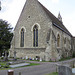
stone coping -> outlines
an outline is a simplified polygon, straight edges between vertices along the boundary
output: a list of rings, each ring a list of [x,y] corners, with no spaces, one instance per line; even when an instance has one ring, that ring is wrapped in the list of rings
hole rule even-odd
[[[13,72],[15,70],[8,70],[8,72]]]
[[[75,68],[72,68],[72,73],[75,74]]]
[[[19,64],[11,65],[8,67],[14,68],[18,67],[27,66],[31,64],[29,63],[21,63]]]
[[[15,61],[11,61],[7,63],[10,65],[13,65],[23,63],[25,63],[25,60],[19,60]]]

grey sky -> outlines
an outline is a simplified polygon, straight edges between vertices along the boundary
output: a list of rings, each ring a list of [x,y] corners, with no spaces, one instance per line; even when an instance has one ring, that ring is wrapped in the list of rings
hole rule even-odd
[[[72,34],[73,35],[75,36],[75,28],[74,30],[75,26],[75,22],[74,24],[75,20],[75,0],[38,0],[49,10],[57,17],[60,10],[61,17],[62,15],[63,23]],[[10,24],[11,22],[11,24],[14,28],[17,22],[19,17],[24,5],[26,0],[1,0],[2,2],[2,10],[0,12],[0,19],[2,19],[7,20]]]

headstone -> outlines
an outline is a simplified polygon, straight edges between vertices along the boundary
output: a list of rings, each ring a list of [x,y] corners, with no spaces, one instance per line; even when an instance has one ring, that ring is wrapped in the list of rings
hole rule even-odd
[[[12,70],[8,70],[8,75],[14,75],[14,71]]]
[[[38,58],[35,59],[38,60]]]
[[[72,75],[72,69],[70,67],[59,65],[58,68],[58,74],[61,75]]]
[[[2,57],[4,57],[3,55]]]
[[[16,51],[14,51],[14,60],[16,61],[17,60],[16,57]]]
[[[10,65],[14,62],[9,62],[9,66]]]
[[[42,61],[41,57],[40,60],[41,61]]]
[[[34,58],[31,59],[34,60]]]
[[[8,54],[8,59],[10,57]]]
[[[2,56],[4,56],[4,53],[2,53]]]
[[[5,54],[4,61],[8,61],[7,51],[5,51]]]

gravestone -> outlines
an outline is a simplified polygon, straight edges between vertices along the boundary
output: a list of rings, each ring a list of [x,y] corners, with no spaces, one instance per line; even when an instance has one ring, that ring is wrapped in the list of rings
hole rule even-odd
[[[42,61],[41,57],[40,60],[41,61]]]
[[[34,60],[34,58],[31,59]]]
[[[18,52],[14,51],[14,60],[16,61],[17,60],[16,55],[16,53]]]
[[[5,54],[4,61],[8,61],[7,51],[5,51]]]
[[[59,65],[58,68],[58,75],[72,75],[72,69],[70,67]]]
[[[14,71],[12,70],[8,70],[8,75],[14,75]]]
[[[35,59],[38,60],[38,58]]]

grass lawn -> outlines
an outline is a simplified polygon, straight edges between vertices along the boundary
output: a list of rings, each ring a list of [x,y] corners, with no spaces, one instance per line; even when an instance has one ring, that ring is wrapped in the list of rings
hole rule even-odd
[[[41,64],[38,63],[30,63],[30,66],[39,65]]]
[[[56,72],[52,72],[54,73],[46,74],[47,75],[58,75],[58,73]]]
[[[5,63],[7,62],[0,62],[0,66],[1,64],[2,66],[7,64]]]
[[[0,70],[4,70],[13,69],[17,69],[15,68],[10,68],[8,64],[8,68],[5,68],[6,65],[7,67],[6,63],[8,62],[0,62],[1,68],[0,66]],[[29,63],[31,64],[27,66],[17,67],[18,68],[26,67],[30,66],[41,65],[38,63]]]
[[[63,61],[72,59],[72,57],[68,57],[64,58],[62,58],[58,61]]]

